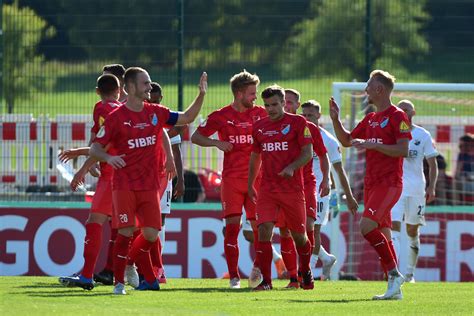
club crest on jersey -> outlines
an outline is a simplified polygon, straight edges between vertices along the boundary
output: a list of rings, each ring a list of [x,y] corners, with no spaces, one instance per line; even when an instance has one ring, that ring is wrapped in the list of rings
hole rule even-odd
[[[101,137],[105,136],[105,126],[101,126],[101,127],[96,136],[98,138],[103,138]]]
[[[287,135],[289,133],[290,129],[290,124],[286,124],[282,125],[281,133],[284,135]]]
[[[385,128],[387,125],[389,121],[389,118],[385,118],[385,120],[384,118],[380,125],[381,128]]]
[[[155,112],[151,117],[151,123],[154,127],[155,126],[158,124],[158,118]]]
[[[408,124],[404,121],[403,120],[400,124],[400,128],[399,126],[400,132],[409,132],[409,128]]]

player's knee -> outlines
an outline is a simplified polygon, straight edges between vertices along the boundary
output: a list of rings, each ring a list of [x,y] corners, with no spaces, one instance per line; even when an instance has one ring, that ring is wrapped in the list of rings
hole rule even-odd
[[[144,237],[147,241],[151,242],[155,242],[157,240],[159,232],[159,230],[151,227],[146,227],[142,229],[143,238]]]
[[[400,232],[401,228],[401,223],[398,221],[392,221],[392,228],[391,226],[392,231],[395,231]]]
[[[303,247],[305,244],[307,240],[305,234],[297,233],[292,233],[292,236],[294,240],[296,247]]]
[[[249,243],[253,243],[254,240],[254,236],[252,231],[249,231],[243,230],[243,235],[247,242],[248,241]]]
[[[407,224],[407,235],[411,237],[416,237],[420,234],[419,233],[418,225],[411,225]]]

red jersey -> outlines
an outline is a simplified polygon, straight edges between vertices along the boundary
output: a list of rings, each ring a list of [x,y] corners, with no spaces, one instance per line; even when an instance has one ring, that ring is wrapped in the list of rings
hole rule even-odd
[[[224,152],[224,163],[222,175],[225,177],[241,178],[248,179],[248,170],[249,160],[253,142],[252,135],[253,126],[255,122],[267,116],[265,109],[260,106],[255,106],[243,112],[237,112],[230,104],[210,114],[206,120],[197,129],[201,135],[208,137],[217,132],[220,140],[232,143],[233,149],[229,152]]]
[[[122,105],[119,101],[113,100],[108,101],[100,101],[95,104],[93,114],[94,125],[91,129],[91,133],[97,134],[100,128],[103,124],[108,115],[113,111]],[[112,179],[113,173],[113,168],[105,162],[100,162],[100,167],[101,177],[108,180]]]
[[[277,121],[271,121],[268,117],[254,123],[253,136],[254,143],[252,148],[253,152],[261,154],[262,164],[262,180],[259,191],[268,192],[294,192],[303,190],[303,175],[302,168],[295,170],[293,177],[287,179],[278,175],[281,171],[300,156],[301,148],[306,145],[311,144],[312,140],[311,134],[306,124],[306,120],[302,116],[286,113],[285,112],[283,118]]]
[[[311,134],[312,139],[313,153],[319,157],[325,155],[327,151],[322,138],[321,133],[318,126],[311,122],[307,122],[307,126]],[[303,177],[305,183],[312,182],[316,182],[316,178],[313,171],[313,158],[303,167]]]
[[[382,112],[377,112],[369,113],[355,128],[351,133],[351,138],[357,138],[376,143],[391,145],[396,144],[398,139],[406,138],[411,140],[411,136],[408,118],[404,112],[395,106],[391,106]],[[380,184],[388,186],[402,187],[403,163],[403,157],[391,157],[375,150],[366,150],[366,173],[364,182],[367,189]]]
[[[163,150],[159,136],[164,126],[171,126],[176,123],[178,116],[178,112],[172,112],[167,108],[160,105],[144,103],[143,111],[137,112],[132,111],[125,106],[121,107],[109,114],[105,121],[103,126],[97,135],[95,141],[104,146],[110,143],[118,155],[122,155],[126,163],[125,167],[114,171],[113,184],[113,190],[129,190],[134,191],[151,190],[155,190],[159,189],[159,172],[158,161],[159,151]]]

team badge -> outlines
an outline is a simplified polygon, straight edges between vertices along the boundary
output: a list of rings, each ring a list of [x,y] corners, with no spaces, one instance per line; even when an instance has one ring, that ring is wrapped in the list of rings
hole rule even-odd
[[[399,126],[400,132],[409,132],[409,128],[408,124],[404,121],[403,120],[400,124],[400,128]]]
[[[105,126],[102,126],[98,132],[96,136],[98,138],[103,138],[101,137],[105,136]]]
[[[98,119],[99,126],[102,126],[105,120],[104,117],[100,116],[99,117],[99,121]]]
[[[308,127],[306,126],[304,130],[304,137],[307,138],[311,138],[311,133]]]
[[[387,125],[389,121],[389,118],[385,118],[381,123],[380,126],[381,128],[385,128]]]
[[[287,135],[289,133],[290,129],[290,124],[284,124],[286,125],[282,125],[282,129],[281,132],[283,135]]]
[[[158,124],[158,119],[156,114],[155,112],[151,118],[151,123],[154,127],[155,126]]]

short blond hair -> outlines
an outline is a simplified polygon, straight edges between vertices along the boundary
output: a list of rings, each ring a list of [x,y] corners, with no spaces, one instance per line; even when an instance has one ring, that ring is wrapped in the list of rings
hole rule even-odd
[[[288,88],[290,89],[285,89],[285,94],[289,94],[288,93],[295,95],[297,98],[298,103],[300,100],[300,95],[299,91],[298,91],[295,89]]]
[[[237,74],[236,74],[230,79],[231,89],[234,94],[239,91],[241,91],[251,85],[255,85],[258,86],[260,82],[259,78],[256,74],[252,74],[248,72],[244,69],[243,71]]]
[[[395,76],[391,75],[389,72],[381,70],[375,70],[370,73],[370,78],[374,78],[375,79],[381,83],[390,90],[393,90],[396,79]]]
[[[402,99],[404,100],[400,100],[397,104],[398,107],[403,104],[407,104],[413,109],[411,110],[415,110],[415,106],[414,106],[413,102],[407,99]]]

